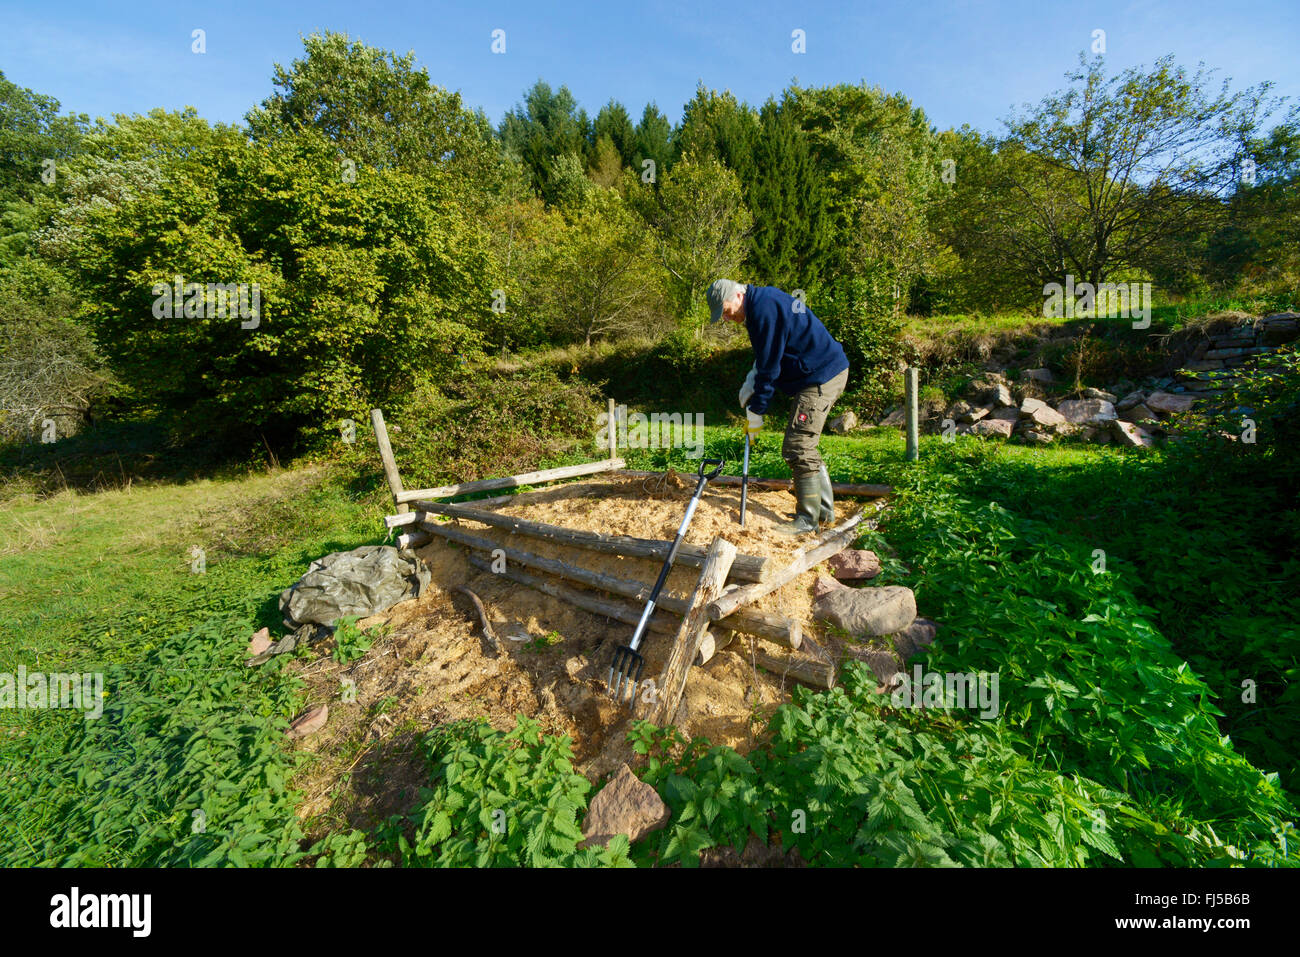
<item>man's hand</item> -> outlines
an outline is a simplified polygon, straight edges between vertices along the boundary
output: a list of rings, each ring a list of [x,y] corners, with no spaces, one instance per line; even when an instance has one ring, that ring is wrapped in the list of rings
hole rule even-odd
[[[764,417],[746,409],[746,426],[745,430],[747,435],[752,436],[756,435],[762,429]]]
[[[756,367],[752,367],[739,392],[739,399],[742,409],[746,409],[750,398],[752,397],[755,390],[754,382],[756,374]]]

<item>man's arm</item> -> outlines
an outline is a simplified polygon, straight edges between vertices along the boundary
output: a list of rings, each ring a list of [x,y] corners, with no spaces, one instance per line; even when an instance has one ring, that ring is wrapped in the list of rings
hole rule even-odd
[[[752,318],[748,329],[755,356],[754,392],[749,401],[748,409],[759,415],[765,414],[775,389],[774,382],[779,377],[781,360],[785,351],[786,331],[775,310],[758,308]]]

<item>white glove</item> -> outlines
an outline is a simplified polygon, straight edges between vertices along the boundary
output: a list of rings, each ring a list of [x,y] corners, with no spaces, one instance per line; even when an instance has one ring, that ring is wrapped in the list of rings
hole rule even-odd
[[[756,366],[752,366],[739,392],[739,399],[742,409],[746,409],[749,400],[755,392],[755,386]]]
[[[764,417],[746,409],[746,434],[751,436],[755,435],[762,429]]]

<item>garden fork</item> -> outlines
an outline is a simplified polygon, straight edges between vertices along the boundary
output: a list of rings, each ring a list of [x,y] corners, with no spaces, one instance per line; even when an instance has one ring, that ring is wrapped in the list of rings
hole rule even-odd
[[[607,691],[618,701],[622,700],[625,688],[630,695],[634,696],[644,668],[644,659],[639,650],[656,603],[689,525],[706,484],[720,473],[724,465],[724,459],[704,459],[699,466],[697,486],[691,498],[670,550],[631,639],[629,644],[617,648],[610,668]],[[707,465],[716,466],[710,473],[704,472]]]

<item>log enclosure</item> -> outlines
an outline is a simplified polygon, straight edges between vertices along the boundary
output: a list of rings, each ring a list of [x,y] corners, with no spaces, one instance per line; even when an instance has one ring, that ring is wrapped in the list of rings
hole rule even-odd
[[[619,477],[648,477],[660,474],[627,470],[616,452],[612,428],[608,458],[596,462],[432,488],[408,490],[403,486],[381,409],[370,412],[385,477],[396,511],[384,519],[399,548],[416,548],[438,537],[467,547],[469,563],[594,614],[635,627],[652,583],[624,579],[534,553],[513,542],[531,539],[596,553],[664,560],[672,542],[564,528],[490,511],[487,507],[528,497],[526,492],[458,504],[436,501],[460,495],[537,485],[604,473]],[[707,548],[682,542],[673,565],[702,569],[689,598],[661,593],[648,630],[674,637],[664,669],[655,680],[655,697],[649,705],[638,705],[637,715],[661,725],[671,723],[684,693],[690,667],[706,663],[738,633],[746,638],[741,656],[770,671],[821,689],[834,686],[834,665],[816,656],[816,643],[811,643],[813,658],[799,653],[803,640],[803,622],[749,606],[852,543],[865,516],[861,511],[814,538],[782,566],[769,557],[740,554],[732,543],[718,537]],[[832,484],[837,495],[880,499],[892,494],[889,486]],[[459,524],[463,519],[510,533],[508,545],[472,533]],[[762,488],[789,488],[789,480],[751,478],[750,484]],[[755,637],[781,645],[790,654],[774,655],[757,646]],[[740,484],[739,476],[718,476],[715,485]],[[485,627],[488,619],[475,595],[475,603]]]

